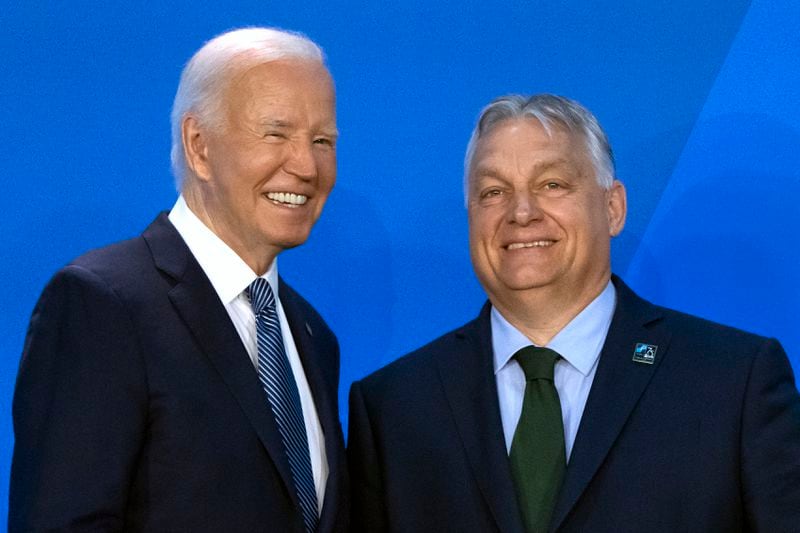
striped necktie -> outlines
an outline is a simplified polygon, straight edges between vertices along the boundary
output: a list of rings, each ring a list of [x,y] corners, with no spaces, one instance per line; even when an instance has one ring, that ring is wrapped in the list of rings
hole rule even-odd
[[[258,277],[246,290],[255,314],[258,352],[258,376],[266,395],[277,424],[288,460],[294,483],[294,487],[300,503],[306,532],[315,532],[318,523],[317,500],[308,446],[308,442],[298,389],[284,347],[274,294],[267,280]]]

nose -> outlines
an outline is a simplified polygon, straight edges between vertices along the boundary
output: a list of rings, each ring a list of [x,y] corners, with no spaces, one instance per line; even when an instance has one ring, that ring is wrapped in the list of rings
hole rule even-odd
[[[510,216],[510,221],[519,225],[525,226],[533,221],[541,218],[542,212],[534,195],[527,191],[522,191],[515,193],[511,203]]]
[[[286,172],[296,176],[306,181],[310,180],[316,177],[317,171],[317,165],[313,150],[313,146],[309,141],[299,139],[287,144],[287,152],[285,161],[283,167]]]

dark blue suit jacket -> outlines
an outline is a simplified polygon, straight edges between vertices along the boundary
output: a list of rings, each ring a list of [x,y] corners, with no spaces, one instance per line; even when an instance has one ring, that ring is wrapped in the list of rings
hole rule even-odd
[[[54,275],[34,310],[24,349],[13,404],[15,443],[10,489],[9,530],[198,531],[302,531],[302,519],[277,427],[250,359],[228,315],[208,279],[164,213],[140,237],[88,253]],[[347,531],[349,510],[344,444],[338,416],[339,349],[335,337],[315,310],[283,281],[278,290],[315,402],[324,434],[330,470],[319,531]]]
[[[786,355],[777,342],[652,305],[640,299],[615,277],[618,301],[549,530],[563,532],[800,531],[800,400]],[[353,385],[350,398],[349,456],[353,489],[353,520],[357,531],[436,532],[523,532],[504,441],[493,368],[488,304],[475,320]],[[658,346],[653,364],[632,361],[637,342]]]

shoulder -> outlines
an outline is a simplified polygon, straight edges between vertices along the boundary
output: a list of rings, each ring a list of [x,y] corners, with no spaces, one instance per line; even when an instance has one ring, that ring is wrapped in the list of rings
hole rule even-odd
[[[141,238],[135,238],[88,251],[55,272],[46,287],[45,293],[58,289],[65,289],[83,287],[109,287],[120,284],[123,279],[131,276],[136,272],[141,272],[141,258],[146,248]]]
[[[90,273],[99,278],[111,283],[122,278],[133,276],[137,272],[141,273],[142,269],[145,264],[152,268],[152,258],[146,243],[142,237],[136,237],[91,250],[76,258],[65,267],[64,271],[76,274],[80,272]]]
[[[738,351],[748,351],[759,347],[770,340],[764,336],[683,312],[663,307],[659,307],[664,317],[665,322],[673,333],[673,339],[686,341],[699,348],[707,348],[712,351],[722,348]]]
[[[691,382],[694,391],[704,396],[709,403],[724,399],[725,405],[742,406],[750,393],[763,387],[757,384],[767,382],[782,382],[792,384],[785,390],[794,390],[794,379],[787,355],[778,340],[679,311],[652,304],[642,299],[617,280],[618,303],[602,356],[614,360],[619,357],[630,359],[634,341],[656,345],[659,360],[657,380],[667,380],[677,388]]]
[[[46,284],[32,312],[25,344],[26,353],[35,344],[66,342],[67,332],[77,335],[86,334],[101,337],[101,332],[119,331],[132,328],[132,303],[141,301],[139,307],[147,308],[148,304],[130,288],[139,284],[147,276],[143,262],[136,264],[135,258],[142,246],[141,239],[134,239],[88,252],[57,271]],[[74,337],[74,343],[81,343],[80,338]]]
[[[142,238],[134,238],[90,251],[78,257],[55,273],[44,290],[43,297],[54,293],[77,296],[79,294],[92,295],[92,301],[104,295],[109,299],[128,300],[144,292],[141,287],[152,286],[159,279],[146,245]]]
[[[144,309],[150,307],[154,298],[159,298],[174,285],[175,278],[157,266],[151,244],[146,237],[148,231],[170,239],[166,241],[173,256],[183,258],[183,264],[173,261],[185,268],[186,247],[181,248],[182,241],[166,222],[166,217],[162,215],[142,235],[91,250],[76,258],[56,272],[45,287],[37,307],[48,301],[69,299],[79,305],[89,304],[96,306],[104,302],[109,304],[138,305]]]
[[[665,321],[671,333],[669,356],[675,358],[698,375],[714,376],[714,389],[724,389],[745,394],[753,391],[754,384],[764,380],[770,382],[783,381],[791,385],[786,389],[796,396],[793,371],[787,355],[782,345],[777,339],[768,337],[673,310],[663,309]]]
[[[721,381],[737,390],[743,390],[756,372],[763,368],[773,368],[777,365],[786,369],[790,369],[785,351],[778,340],[682,312],[661,307],[665,327],[670,332],[669,349],[669,358],[673,358],[700,375],[717,376],[717,386],[722,386]]]
[[[684,352],[696,362],[717,360],[728,365],[736,359],[749,358],[770,345],[778,345],[777,341],[742,329],[726,325],[704,318],[651,303],[638,296],[619,279],[615,277],[614,281],[617,289],[617,307],[611,328],[630,329],[636,332],[640,326],[646,331],[658,330],[664,333],[669,340],[670,352]]]

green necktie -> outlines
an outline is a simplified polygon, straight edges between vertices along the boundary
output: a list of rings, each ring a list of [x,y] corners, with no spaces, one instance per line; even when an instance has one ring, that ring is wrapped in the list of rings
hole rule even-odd
[[[561,487],[566,466],[566,457],[560,401],[553,380],[555,364],[560,355],[551,349],[529,346],[518,351],[514,356],[525,373],[526,383],[522,411],[513,439],[510,454],[510,463],[525,527],[528,533],[545,532],[549,524],[556,498]]]

